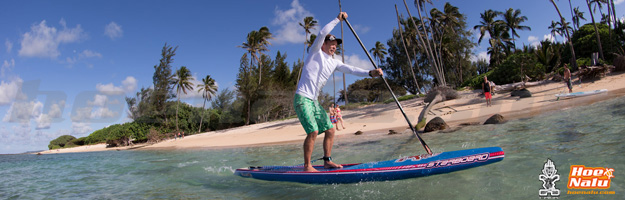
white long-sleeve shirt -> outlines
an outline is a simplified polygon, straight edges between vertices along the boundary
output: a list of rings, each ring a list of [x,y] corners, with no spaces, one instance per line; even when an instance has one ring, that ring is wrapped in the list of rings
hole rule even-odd
[[[333,59],[332,55],[329,55],[322,51],[321,48],[324,42],[325,38],[340,21],[337,17],[335,19],[323,27],[320,31],[313,44],[309,54],[305,61],[304,66],[302,70],[302,74],[297,87],[296,93],[312,100],[317,101],[320,92],[335,70],[346,73],[364,77],[369,76],[369,71],[345,64],[339,60]]]

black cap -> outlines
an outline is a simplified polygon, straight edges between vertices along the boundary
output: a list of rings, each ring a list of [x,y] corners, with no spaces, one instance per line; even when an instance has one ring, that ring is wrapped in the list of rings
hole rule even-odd
[[[337,39],[334,35],[330,34],[327,34],[329,35],[326,35],[324,42],[329,41],[337,41],[337,45],[343,44],[342,43],[342,39],[338,38]]]

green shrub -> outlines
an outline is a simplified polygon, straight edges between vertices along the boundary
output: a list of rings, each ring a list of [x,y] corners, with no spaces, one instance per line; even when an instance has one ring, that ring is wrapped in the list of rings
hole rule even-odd
[[[515,53],[507,58],[502,64],[494,69],[492,75],[487,78],[498,85],[499,85],[523,81],[523,75],[528,76],[532,80],[539,80],[544,78],[545,71],[545,67],[541,64],[539,65],[537,61],[535,56],[527,53]]]
[[[54,147],[62,148],[63,147],[70,141],[76,139],[74,136],[68,135],[63,135],[51,141],[50,142],[48,146],[50,150]]]
[[[492,70],[485,73],[481,74],[466,81],[460,86],[463,87],[470,87],[474,89],[480,89],[482,88],[483,78],[485,76],[490,76],[493,72],[495,70]]]

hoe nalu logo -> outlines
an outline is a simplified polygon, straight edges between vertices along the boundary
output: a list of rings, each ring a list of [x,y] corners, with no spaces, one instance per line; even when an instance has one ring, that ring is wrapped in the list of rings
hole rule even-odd
[[[611,178],[615,177],[613,176],[614,168],[592,167],[586,167],[583,165],[572,165],[571,168],[567,187],[570,189],[606,189],[610,188]]]

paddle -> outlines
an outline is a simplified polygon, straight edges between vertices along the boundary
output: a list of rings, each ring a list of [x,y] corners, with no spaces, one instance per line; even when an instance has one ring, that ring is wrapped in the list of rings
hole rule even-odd
[[[387,88],[391,94],[395,102],[402,113],[405,119],[413,132],[417,137],[427,152],[427,153],[431,155],[433,154],[430,148],[420,136],[411,123],[408,117],[404,111],[402,107],[397,98],[393,92],[390,86],[386,80],[383,76],[381,76]],[[375,63],[371,56],[357,34],[354,30],[351,25],[347,19],[344,19],[344,20],[349,28],[352,32],[367,55],[372,64],[375,68],[376,69],[378,69],[378,67]]]

